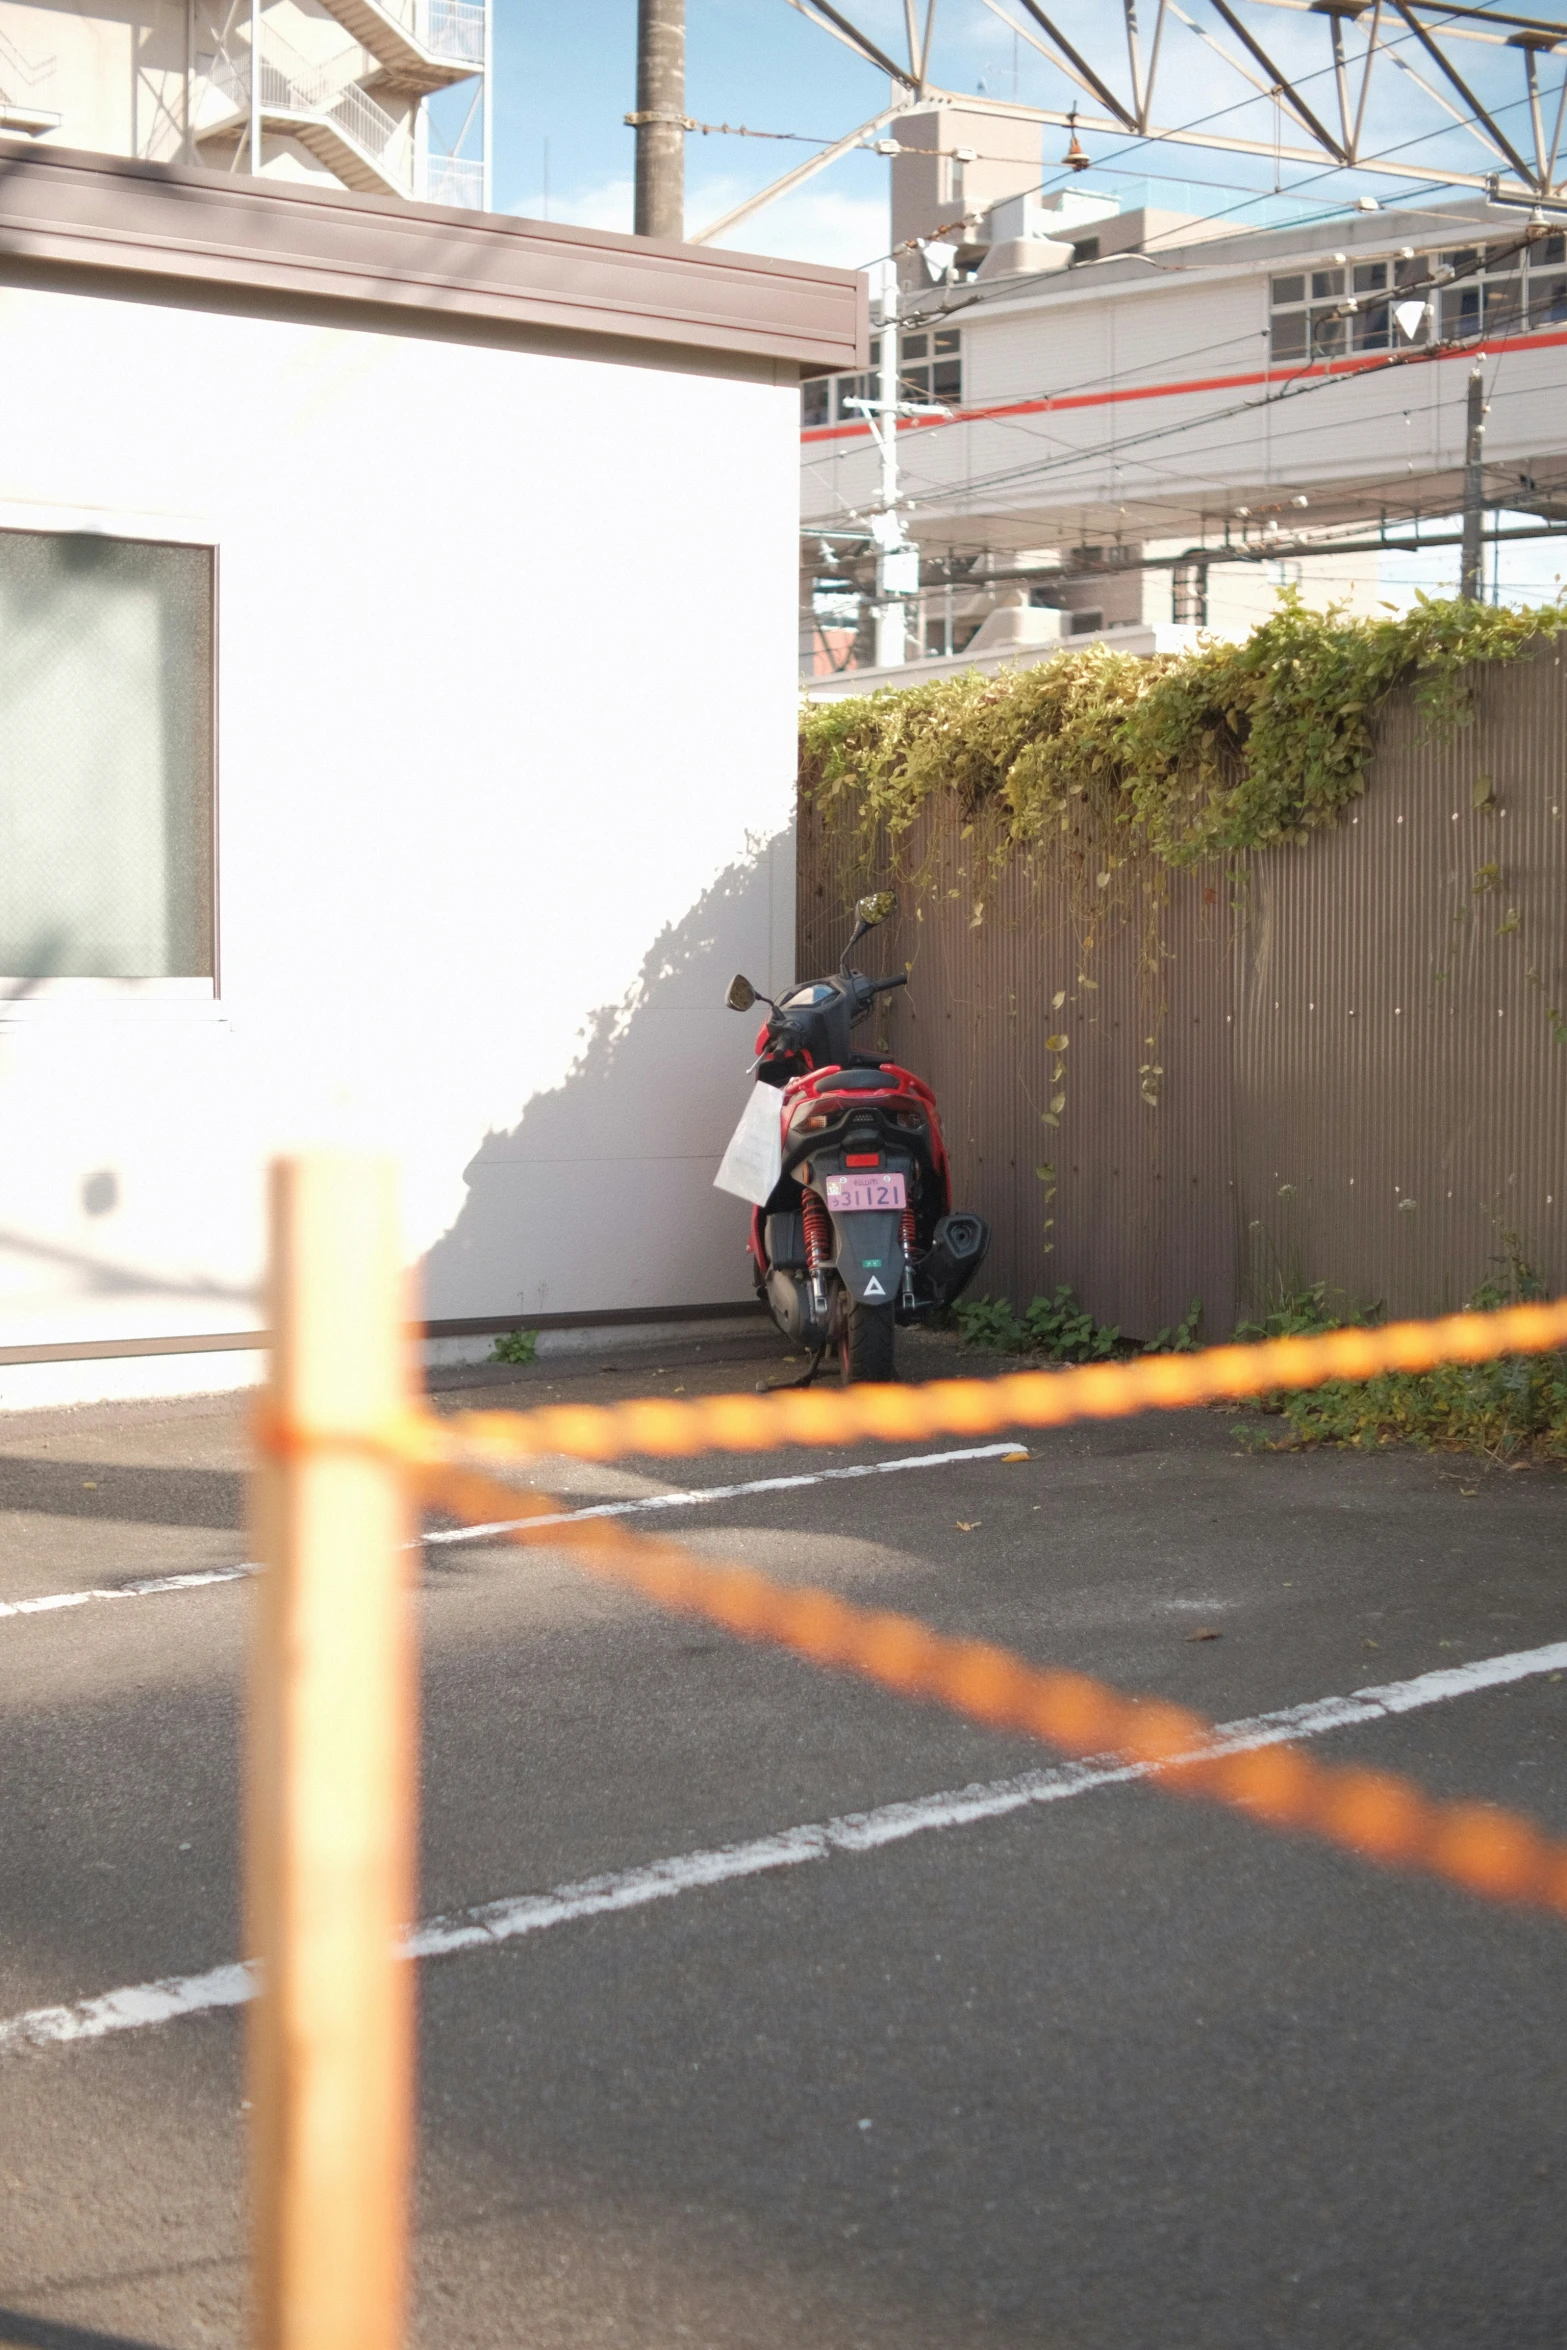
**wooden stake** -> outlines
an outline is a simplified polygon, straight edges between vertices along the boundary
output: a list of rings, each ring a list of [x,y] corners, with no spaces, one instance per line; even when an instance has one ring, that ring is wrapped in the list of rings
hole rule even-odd
[[[255,2333],[258,2350],[393,2350],[402,2341],[412,2114],[414,1968],[394,1953],[414,1906],[416,1860],[416,1682],[410,1614],[410,1511],[397,1465],[349,1443],[264,1454],[253,1481],[256,1556],[263,1562],[248,1733],[247,1944],[263,1975],[249,2027]],[[277,1163],[271,1180],[272,1381],[267,1405],[282,1430],[328,1430],[337,1438],[376,1437],[406,1400],[406,1308],[393,1163],[324,1153]]]

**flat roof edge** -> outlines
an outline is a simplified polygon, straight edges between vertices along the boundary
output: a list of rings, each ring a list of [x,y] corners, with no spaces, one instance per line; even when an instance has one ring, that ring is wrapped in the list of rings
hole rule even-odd
[[[114,279],[178,281],[267,305],[294,298],[355,311],[399,312],[413,329],[422,314],[437,328],[538,330],[748,360],[772,360],[805,373],[856,369],[867,364],[869,332],[865,279],[854,272],[356,193],[57,148],[19,148],[0,137],[0,266],[90,273],[98,289]]]

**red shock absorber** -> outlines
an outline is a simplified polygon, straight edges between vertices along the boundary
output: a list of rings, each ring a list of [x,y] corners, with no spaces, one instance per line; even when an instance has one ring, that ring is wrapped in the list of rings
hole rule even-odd
[[[820,1197],[812,1190],[806,1188],[802,1201],[802,1222],[813,1313],[820,1322],[827,1315],[827,1298],[824,1271],[834,1252],[830,1222]]]
[[[916,1231],[914,1211],[906,1207],[901,1216],[901,1234],[903,1255],[906,1264],[912,1264],[916,1247]]]
[[[818,1275],[830,1260],[833,1252],[830,1222],[820,1199],[816,1192],[806,1189],[802,1202],[802,1215],[807,1268],[812,1276]]]

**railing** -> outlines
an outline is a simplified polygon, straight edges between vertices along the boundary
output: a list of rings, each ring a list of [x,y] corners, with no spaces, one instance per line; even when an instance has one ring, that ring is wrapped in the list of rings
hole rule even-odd
[[[361,77],[373,70],[374,61],[357,41],[320,63],[306,58],[267,27],[259,63],[259,99],[264,112],[304,115],[331,122],[404,195],[416,193],[414,150],[409,124],[395,119],[361,86]],[[484,198],[484,167],[476,157],[431,153],[424,174],[424,195],[429,202],[471,209],[481,208]],[[470,39],[478,44],[471,54],[482,57],[485,10],[481,0],[429,0],[422,38],[448,56],[469,54],[456,44]],[[232,112],[247,114],[251,103],[251,57],[242,46],[234,53],[224,50],[202,61],[208,86]],[[414,30],[415,0],[381,0]]]
[[[465,157],[432,154],[427,158],[425,200],[432,203],[464,208],[481,208],[483,201],[483,161]]]
[[[310,64],[269,33],[259,63],[259,94],[262,110],[308,115],[335,122],[349,140],[406,193],[412,191],[412,151],[406,125],[395,120],[358,84],[357,75],[365,69],[364,54],[357,44],[319,65]],[[251,61],[245,54],[235,59],[222,52],[212,60],[209,82],[238,112],[248,111],[251,95]]]
[[[426,47],[440,57],[482,65],[485,53],[485,30],[487,10],[483,0],[425,0],[425,5],[417,10],[416,27]],[[418,25],[417,17],[423,17],[422,27]]]
[[[482,66],[485,55],[486,0],[376,0],[376,5],[433,55]]]

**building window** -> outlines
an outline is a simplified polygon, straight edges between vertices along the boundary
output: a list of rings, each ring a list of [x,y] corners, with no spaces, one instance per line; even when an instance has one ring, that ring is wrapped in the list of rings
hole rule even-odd
[[[213,844],[213,550],[91,535],[0,530],[0,980],[212,978],[214,971]]]
[[[1412,338],[1395,328],[1392,311],[1401,290],[1428,284],[1432,260],[1428,256],[1402,260],[1387,259],[1307,271],[1271,280],[1271,356],[1274,363],[1305,363],[1421,345],[1428,340],[1429,322],[1422,320]]]
[[[931,332],[916,332],[903,336],[899,354],[901,398],[913,401],[933,401],[950,406],[961,400],[961,340],[959,330],[944,329]]]
[[[1172,574],[1172,619],[1176,624],[1200,627],[1207,626],[1207,567],[1204,563],[1193,561],[1175,565]]]
[[[1102,607],[1064,611],[1063,615],[1067,634],[1072,636],[1100,632],[1104,625]]]
[[[1387,297],[1391,265],[1385,260],[1353,267],[1349,274],[1350,292],[1356,306],[1351,323],[1352,348],[1365,351],[1385,351],[1392,346],[1394,329]]]
[[[1562,273],[1567,256],[1567,237],[1556,234],[1538,239],[1523,252],[1515,242],[1449,250],[1440,255],[1442,263],[1461,274],[1458,283],[1443,287],[1440,302],[1442,340],[1461,340],[1481,335],[1500,336],[1561,323],[1567,316],[1567,280]]]
[[[1532,269],[1530,275],[1528,316],[1530,326],[1535,328],[1567,322],[1567,275],[1546,276]]]
[[[1275,363],[1303,362],[1425,345],[1431,338],[1433,312],[1443,343],[1501,336],[1567,324],[1567,237],[1560,233],[1538,238],[1525,248],[1519,240],[1299,273],[1271,280],[1271,356]],[[1411,337],[1395,322],[1399,301],[1427,298],[1430,307]],[[1439,289],[1431,282],[1437,264],[1451,276]]]
[[[953,328],[909,332],[901,338],[899,352],[899,398],[912,403],[933,403],[955,408],[962,403],[961,332]],[[802,429],[818,428],[828,424],[865,423],[864,411],[852,403],[880,399],[880,337],[871,342],[871,366],[868,373],[819,379],[802,386]]]

